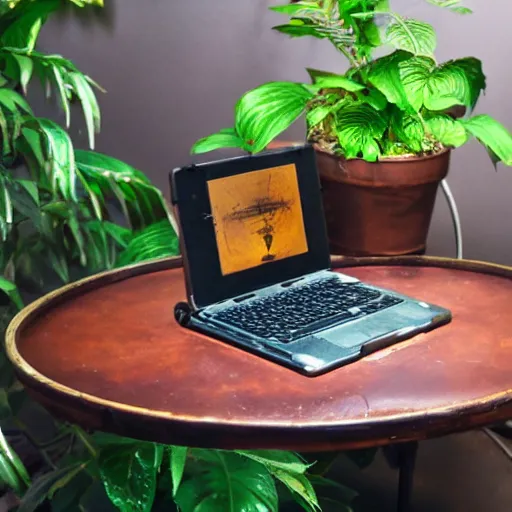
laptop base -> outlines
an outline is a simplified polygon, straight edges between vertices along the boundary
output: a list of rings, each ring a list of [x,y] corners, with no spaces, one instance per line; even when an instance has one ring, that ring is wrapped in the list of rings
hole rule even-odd
[[[227,309],[239,307],[237,298],[194,313],[186,303],[178,303],[175,308],[175,318],[183,326],[225,342],[294,370],[304,375],[312,377],[323,374],[357,360],[369,354],[445,324],[451,320],[451,314],[445,309],[385,290],[366,285],[336,272],[329,271],[310,277],[317,282],[335,277],[350,284],[351,280],[373,292],[380,292],[386,297],[396,297],[398,303],[381,311],[377,311],[371,314],[363,314],[352,320],[313,329],[285,343],[277,341],[276,336],[268,338],[261,337],[236,326],[214,320],[210,310],[222,308]],[[257,294],[268,297],[269,289],[256,291],[256,297],[249,300],[258,301]]]

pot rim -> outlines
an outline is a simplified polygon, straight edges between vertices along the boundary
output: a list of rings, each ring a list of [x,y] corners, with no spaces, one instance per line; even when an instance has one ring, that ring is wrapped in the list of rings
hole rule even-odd
[[[385,157],[374,162],[369,162],[361,158],[357,158],[347,159],[343,157],[335,155],[321,148],[315,143],[313,146],[316,151],[332,158],[347,161],[362,161],[366,162],[370,164],[377,164],[387,162],[405,163],[419,161],[423,161],[438,158],[452,151],[452,148],[444,148],[443,150],[431,155],[420,156],[410,157]]]

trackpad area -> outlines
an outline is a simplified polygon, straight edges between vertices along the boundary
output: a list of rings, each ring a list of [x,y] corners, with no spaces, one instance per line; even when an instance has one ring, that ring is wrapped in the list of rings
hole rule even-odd
[[[420,331],[423,326],[428,325],[432,318],[432,313],[414,305],[404,304],[403,306],[392,308],[358,320],[347,324],[342,324],[316,334],[316,336],[326,340],[340,347],[347,348],[353,348],[361,345],[373,339],[382,337],[395,332],[405,330]]]

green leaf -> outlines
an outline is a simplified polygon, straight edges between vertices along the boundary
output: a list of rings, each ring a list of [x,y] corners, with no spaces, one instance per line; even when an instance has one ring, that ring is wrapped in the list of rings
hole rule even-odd
[[[9,233],[12,227],[14,220],[14,210],[13,203],[9,187],[8,186],[10,180],[7,176],[5,177],[0,173],[0,186],[1,184],[0,193],[0,226],[2,229],[2,240],[6,240],[7,233]]]
[[[34,227],[38,228],[40,221],[40,211],[38,203],[38,191],[34,189],[35,183],[27,180],[13,180],[6,180],[4,186],[4,192],[8,193],[12,202],[12,205],[17,218],[15,222],[20,222],[26,219],[30,219],[32,222]]]
[[[107,236],[99,221],[95,220],[82,224],[85,242],[85,256],[86,266],[89,272],[94,273],[106,269],[112,269],[114,264],[115,259],[117,252],[117,248]],[[98,223],[96,229],[92,227],[93,223]]]
[[[54,247],[49,247],[46,251],[53,270],[54,270],[64,284],[69,283],[70,279],[68,264],[65,255],[62,251],[60,247],[57,251]]]
[[[21,460],[14,450],[9,445],[0,426],[0,478],[7,479],[11,486],[15,490],[21,495],[25,488],[26,487],[30,486],[30,478],[26,469]],[[20,508],[17,510],[23,512]]]
[[[471,109],[478,99],[480,93],[485,87],[485,77],[482,72],[481,63],[477,59],[469,58],[451,61],[436,68],[433,60],[425,57],[415,57],[403,52],[397,52],[389,56],[377,60],[372,66],[369,73],[369,79],[371,83],[386,95],[389,102],[397,104],[402,110],[411,110],[417,113],[424,104],[429,110],[442,111],[454,105],[464,105]]]
[[[381,31],[380,31],[378,26],[374,22],[373,20],[369,20],[362,23],[362,32],[369,46],[369,52],[368,50],[362,53],[369,57],[373,48],[379,47],[382,43]]]
[[[3,57],[3,65],[2,74],[13,82],[19,82],[20,78],[19,66],[15,58],[13,53],[10,53],[8,48]]]
[[[13,47],[23,49],[30,51],[34,49],[42,24],[46,21],[48,15],[60,6],[59,0],[45,0],[34,5],[26,6],[27,8],[21,10],[21,15],[15,16],[14,19],[3,32],[0,38],[2,46]],[[18,10],[15,14],[19,14]]]
[[[319,507],[315,492],[308,479],[304,474],[309,466],[296,454],[289,452],[273,450],[245,451],[236,451],[238,454],[260,463],[264,465],[274,477],[281,481],[291,490],[294,497],[299,496],[298,502],[308,510],[319,510]]]
[[[322,105],[317,107],[316,107],[308,112],[306,118],[308,127],[313,127],[319,124],[331,114],[335,110],[333,105]]]
[[[437,45],[437,39],[436,34],[431,25],[414,19],[405,19],[395,14],[393,16],[394,21],[388,26],[386,33],[386,43],[390,44],[398,50],[403,50],[411,53],[414,55],[431,57]]]
[[[77,164],[84,173],[88,176],[94,177],[101,176],[105,177],[112,176],[117,180],[129,183],[133,180],[137,183],[148,185],[151,184],[149,180],[142,172],[127,164],[119,160],[109,156],[96,152],[81,150],[76,149],[75,156]]]
[[[66,467],[62,468],[43,475],[34,481],[22,499],[17,512],[35,512],[40,504],[48,497],[51,497],[56,490],[64,486],[86,467],[87,463],[76,463]]]
[[[43,168],[45,161],[45,156],[43,150],[41,136],[40,132],[33,129],[26,127],[22,127],[22,135],[27,144],[29,149],[31,150],[36,161],[39,166]],[[24,151],[25,155],[27,153]]]
[[[415,57],[398,63],[398,70],[404,89],[408,104],[415,112],[419,112],[423,105],[424,101],[424,92],[430,78],[432,70],[436,67],[433,60],[423,57]]]
[[[453,12],[460,14],[472,14],[473,12],[472,10],[466,7],[460,5],[461,1],[459,0],[426,0],[432,4],[440,7],[447,8]]]
[[[370,106],[365,104],[361,105],[354,104],[345,106],[337,112],[337,135],[342,149],[347,159],[358,158],[362,155],[363,158],[369,161],[376,161],[379,155],[379,149],[374,139],[381,139],[387,127],[387,120],[383,113],[377,111]]]
[[[370,88],[356,93],[356,95],[358,102],[370,105],[372,107],[376,110],[380,111],[386,109],[388,102],[386,96],[382,93],[376,89]]]
[[[362,148],[362,156],[366,161],[373,162],[377,161],[381,155],[381,150],[379,144],[374,140],[368,139],[370,140],[366,140]]]
[[[15,181],[17,183],[23,187],[30,196],[34,202],[35,204],[39,206],[40,202],[39,195],[39,190],[36,182],[30,180],[26,180],[20,179]]]
[[[10,132],[6,115],[4,113],[2,108],[0,108],[0,128],[2,139],[2,154],[5,156],[9,154],[11,150],[10,145],[10,139],[12,138],[12,134]]]
[[[89,5],[91,6],[104,7],[104,0],[69,0],[72,2],[76,5],[80,7],[84,7]]]
[[[26,56],[16,54],[12,54],[18,63],[20,70],[20,82],[23,90],[26,95],[27,90],[27,86],[32,76],[33,70],[34,65],[32,59]]]
[[[94,149],[95,141],[95,133],[100,132],[100,124],[101,120],[99,106],[94,92],[85,77],[85,76],[78,72],[73,72],[68,74],[68,78],[73,86],[74,91],[80,100],[84,114],[88,133],[89,145],[90,149]]]
[[[101,224],[102,227],[108,235],[112,237],[121,247],[126,248],[128,245],[129,241],[132,236],[132,232],[128,229],[108,221],[103,221]]]
[[[425,132],[423,124],[418,116],[405,114],[399,110],[395,110],[391,119],[391,128],[399,141],[404,143],[411,148],[414,153],[420,153],[422,150],[422,143],[425,137]]]
[[[20,311],[24,306],[23,301],[20,294],[16,284],[12,282],[1,276],[0,277],[0,291],[4,292],[9,298],[16,306]]]
[[[164,445],[153,443],[155,449],[154,466],[158,473],[159,472],[163,460],[164,452]]]
[[[76,216],[75,212],[70,212],[67,223],[78,248],[80,256],[80,265],[85,266],[87,263],[87,256],[86,252],[85,241],[79,221]]]
[[[469,138],[463,123],[454,119],[447,115],[436,115],[425,120],[427,130],[435,139],[447,147],[459,147],[466,143]]]
[[[491,156],[495,155],[499,161],[501,161],[508,166],[512,166],[512,136],[508,130],[500,123],[488,115],[479,115],[461,122],[469,133],[475,137],[491,152]]]
[[[287,35],[291,37],[298,37],[311,36],[320,39],[324,39],[328,36],[319,32],[316,25],[310,22],[306,22],[301,20],[292,20],[296,23],[283,24],[272,27],[272,29],[276,31]]]
[[[103,449],[98,460],[100,474],[108,496],[114,505],[122,512],[150,512],[155,498],[156,482],[158,467],[157,463],[159,458],[160,448],[156,445],[149,443],[145,443],[134,446],[120,448],[119,446]]]
[[[2,104],[9,110],[16,115],[20,109],[30,114],[32,113],[30,106],[22,96],[14,91],[9,89],[0,89],[0,104]]]
[[[56,123],[47,119],[36,119],[46,139],[48,160],[50,165],[49,171],[53,190],[60,191],[65,199],[77,201],[76,190],[76,174],[75,157],[72,142],[66,131]]]
[[[70,111],[68,95],[64,81],[63,74],[66,70],[61,70],[59,66],[55,65],[56,66],[52,66],[52,70],[59,94],[61,103],[65,116],[65,123],[66,128],[70,128]]]
[[[473,11],[469,8],[461,6],[457,6],[459,7],[453,7],[451,10],[456,13],[464,15],[471,14],[473,14]]]
[[[222,130],[217,133],[210,135],[195,142],[191,150],[191,154],[197,154],[204,153],[222,148],[243,148],[244,144],[242,139],[237,134],[235,130],[232,128],[230,129]]]
[[[92,440],[94,441],[94,445],[100,448],[111,447],[114,445],[136,447],[134,446],[138,445],[142,442],[132,438],[129,438],[112,434],[105,432],[97,431],[92,434]]]
[[[407,52],[398,51],[388,56],[378,59],[372,63],[369,70],[368,77],[369,82],[386,97],[387,101],[397,105],[403,110],[407,110],[412,109],[402,80],[401,69],[400,65],[407,62],[413,57]]]
[[[303,474],[291,473],[287,471],[279,469],[273,469],[271,472],[274,477],[279,480],[291,491],[293,496],[297,496],[300,498],[299,503],[307,510],[311,512],[315,512],[320,510],[320,508],[316,494],[314,489],[307,477]]]
[[[340,76],[336,74],[331,72],[319,70],[311,68],[306,68],[306,70],[310,77],[313,84],[316,84],[318,80],[322,78],[335,77]]]
[[[94,183],[89,183],[81,172],[77,170],[77,175],[85,191],[89,198],[95,215],[98,220],[103,220],[103,209],[105,205],[103,194],[100,188]]]
[[[88,184],[99,202],[103,193],[113,192],[118,200],[125,216],[132,227],[137,228],[142,228],[162,218],[170,218],[165,201],[161,192],[155,188],[143,173],[125,163],[111,157],[98,153],[88,151],[76,150],[75,153],[78,170],[82,177]],[[93,196],[90,201],[94,201]]]
[[[286,129],[302,114],[313,94],[302,84],[287,82],[271,82],[258,87],[245,94],[238,102],[235,108],[235,119],[236,131],[244,142],[244,148],[252,153],[260,152],[276,137]]]
[[[147,227],[144,229],[134,234],[127,247],[119,256],[116,266],[124,266],[148,260],[174,256],[179,254],[179,243],[178,238],[173,228],[166,218]]]
[[[26,487],[20,478],[18,474],[8,459],[4,454],[0,452],[0,489],[6,487],[15,491],[19,496],[24,492]]]
[[[477,59],[471,57],[447,62],[434,70],[428,79],[424,93],[425,106],[430,110],[437,111],[443,111],[455,105],[463,105],[471,109],[475,106],[482,90],[485,90],[486,84],[486,79],[482,69],[482,63]]]
[[[271,10],[283,14],[291,16],[297,16],[303,14],[313,14],[322,13],[323,9],[318,4],[318,2],[312,1],[299,1],[292,4],[288,4],[268,7]]]
[[[172,482],[172,494],[174,498],[177,493],[181,483],[186,463],[187,454],[188,448],[181,446],[170,446],[168,447],[170,459],[170,467]]]
[[[270,469],[281,469],[292,473],[303,474],[308,469],[309,465],[305,464],[299,456],[291,452],[274,450],[259,450],[255,451],[239,450],[235,451],[240,455],[249,458],[264,465]]]
[[[351,92],[361,91],[365,89],[365,86],[361,84],[347,78],[343,76],[328,76],[324,77],[318,77],[315,82],[315,89],[333,89],[337,88],[345,90]]]
[[[64,220],[68,220],[68,219],[72,213],[67,202],[65,201],[58,200],[54,201],[44,204],[41,208],[41,212],[42,211],[51,215],[51,216],[58,217]]]
[[[182,512],[278,512],[278,499],[274,482],[265,466],[234,453],[215,450],[204,450],[192,449],[192,457],[198,461],[190,477],[182,483],[175,499]]]

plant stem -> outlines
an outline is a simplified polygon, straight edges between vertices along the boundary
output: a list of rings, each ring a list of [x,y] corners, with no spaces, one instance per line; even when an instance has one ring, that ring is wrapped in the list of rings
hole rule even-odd
[[[98,452],[94,447],[91,442],[90,443],[89,437],[81,428],[76,425],[71,425],[71,429],[82,442],[93,458],[97,458],[98,456]]]
[[[360,63],[350,54],[350,52],[341,46],[337,46],[338,50],[348,59],[352,67],[356,68],[356,69],[360,67]]]

